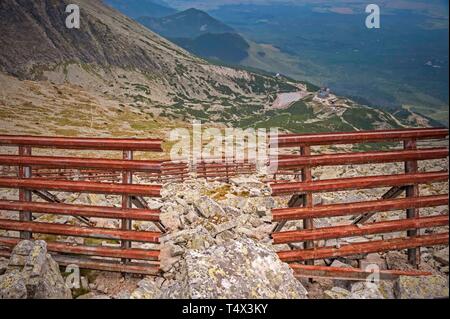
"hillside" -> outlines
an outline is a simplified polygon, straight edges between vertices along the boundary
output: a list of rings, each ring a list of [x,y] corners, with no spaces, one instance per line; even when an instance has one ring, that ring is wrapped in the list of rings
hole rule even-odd
[[[195,39],[183,38],[171,38],[172,41],[192,53],[205,58],[223,62],[239,64],[239,62],[248,57],[248,53],[249,45],[246,40],[242,38],[239,34],[233,33],[212,34],[208,33],[197,37]]]
[[[312,120],[301,117],[289,122],[276,120],[288,114],[294,118],[299,111],[288,108],[283,110],[272,110],[272,104],[280,92],[307,91],[306,87],[300,82],[268,74],[212,64],[191,54],[99,1],[78,0],[69,2],[79,4],[81,9],[81,30],[66,28],[64,24],[66,0],[58,2],[43,0],[38,3],[24,0],[7,0],[0,3],[0,43],[1,131],[9,133],[46,133],[72,135],[158,135],[173,125],[182,125],[193,119],[201,119],[205,122],[248,127],[258,123],[266,125],[276,125],[293,131],[333,129],[339,130],[387,127],[399,127],[403,125],[428,125],[427,121],[420,117],[402,116],[408,120],[383,121],[393,117],[385,112],[369,109],[381,116],[368,116],[369,112],[359,112],[357,116],[336,116],[327,105],[320,102],[310,103],[307,108],[313,110]],[[363,106],[351,104],[349,109],[356,109]],[[319,118],[314,115],[324,113]],[[310,120],[305,127],[304,121]]]

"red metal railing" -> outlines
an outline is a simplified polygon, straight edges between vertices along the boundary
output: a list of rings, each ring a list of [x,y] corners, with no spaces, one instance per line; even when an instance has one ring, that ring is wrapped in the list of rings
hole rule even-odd
[[[253,159],[246,158],[239,160],[235,157],[228,157],[224,156],[220,158],[203,158],[203,159],[191,164],[191,170],[197,178],[203,178],[207,180],[220,180],[228,182],[230,178],[240,175],[246,175],[250,174],[255,173],[256,169],[256,163]]]
[[[297,275],[306,277],[351,276],[361,277],[364,272],[344,274],[340,269],[325,269],[321,266],[314,265],[314,260],[325,259],[393,250],[408,249],[408,259],[411,264],[418,265],[420,259],[419,246],[448,245],[448,232],[419,236],[418,229],[448,226],[448,215],[420,217],[419,208],[448,205],[448,194],[425,196],[419,195],[419,185],[448,181],[448,171],[426,172],[418,172],[418,161],[448,158],[448,147],[418,149],[416,140],[443,139],[448,137],[448,129],[416,129],[339,133],[307,134],[288,134],[270,138],[269,145],[281,148],[300,148],[300,155],[281,155],[277,160],[278,174],[286,173],[300,176],[300,181],[275,181],[271,186],[273,195],[293,195],[289,203],[289,208],[273,209],[273,220],[278,222],[272,235],[274,244],[304,243],[303,248],[279,252],[280,258],[287,262],[305,262],[306,265],[291,264]],[[312,169],[317,167],[392,162],[403,162],[405,167],[404,174],[371,176],[318,180],[312,180]],[[379,199],[362,202],[332,204],[315,206],[312,198],[316,193],[366,189],[390,187],[389,191]],[[403,142],[403,150],[377,151],[311,155],[311,147],[315,146],[380,142],[396,142]],[[405,232],[407,237],[345,245],[339,247],[317,247],[317,241],[349,237],[388,233]],[[335,217],[340,216],[356,216],[350,225],[316,228],[313,219]],[[396,210],[406,210],[406,219],[392,220],[361,225],[376,213]],[[303,220],[303,230],[280,231],[288,220]],[[406,193],[404,198],[398,198],[402,193]]]
[[[111,241],[118,244],[110,246],[94,246],[86,244],[71,244],[53,240],[48,243],[48,248],[60,264],[77,264],[81,267],[94,269],[149,274],[156,274],[159,270],[158,262],[159,254],[158,247],[160,232],[165,230],[160,222],[158,210],[148,209],[144,197],[160,197],[161,186],[150,184],[133,184],[133,177],[136,172],[156,177],[161,182],[164,169],[183,169],[180,164],[161,161],[133,160],[133,151],[162,151],[161,140],[151,139],[105,139],[15,136],[0,136],[0,145],[19,147],[18,155],[0,155],[0,165],[16,167],[17,176],[0,177],[0,188],[19,189],[19,200],[0,200],[0,210],[20,212],[17,219],[0,219],[0,229],[7,230],[10,236],[0,238],[0,255],[7,256],[12,248],[21,238],[31,239],[37,234],[55,235],[60,239],[65,239],[69,236]],[[121,195],[121,207],[112,207],[66,204],[49,191]],[[88,158],[49,156],[32,156],[33,148],[50,148],[65,149],[123,151],[122,159]],[[88,226],[79,226],[36,221],[36,214],[49,214],[73,216]],[[85,171],[94,176],[103,176],[102,180],[112,177],[114,182],[103,182],[88,180],[70,180],[76,170]],[[120,220],[120,228],[107,228],[95,227],[89,218],[96,218]],[[141,231],[133,230],[133,221],[153,222],[159,231]],[[41,202],[33,201],[33,194],[37,195],[50,202]],[[151,248],[136,247],[138,243],[148,243]],[[20,237],[12,237],[13,232],[19,232]],[[34,177],[33,173],[37,174],[38,178]],[[134,203],[138,208],[133,208]]]
[[[295,135],[284,135],[269,138],[269,146],[299,147],[300,155],[281,155],[277,158],[278,174],[285,172],[299,176],[301,181],[275,181],[271,186],[273,195],[293,195],[287,208],[273,209],[273,220],[278,223],[272,236],[274,244],[304,243],[304,248],[279,252],[280,259],[289,262],[305,262],[307,265],[291,264],[297,276],[306,276],[360,278],[368,274],[364,271],[346,271],[314,265],[314,260],[325,259],[407,248],[410,262],[417,265],[419,247],[448,244],[448,232],[419,236],[416,229],[448,226],[448,216],[419,216],[419,208],[448,205],[448,194],[421,196],[417,185],[448,181],[448,171],[418,172],[417,161],[446,158],[449,150],[445,147],[418,149],[416,141],[424,139],[445,139],[448,135],[448,129],[408,129],[401,130]],[[19,212],[19,219],[0,219],[0,229],[19,232],[21,238],[32,238],[34,234],[47,234],[65,237],[71,236],[113,241],[121,245],[114,247],[92,246],[50,241],[47,246],[61,265],[75,263],[85,268],[146,274],[155,274],[158,270],[158,251],[159,231],[133,231],[133,221],[153,222],[160,231],[165,231],[159,220],[159,210],[150,210],[144,198],[160,196],[160,183],[168,181],[182,181],[192,176],[199,178],[228,180],[237,175],[254,173],[256,169],[255,161],[238,161],[234,158],[206,158],[194,164],[183,161],[133,160],[133,151],[161,151],[161,140],[65,138],[52,137],[0,136],[0,145],[19,147],[18,155],[0,155],[0,165],[9,169],[3,169],[4,177],[0,178],[0,188],[19,189],[19,200],[0,200],[0,209]],[[313,180],[312,171],[315,167],[400,162],[405,164],[405,174],[343,178],[327,180]],[[313,200],[314,193],[390,187],[382,198],[363,202],[343,203],[315,206]],[[402,141],[404,150],[397,150],[311,155],[312,146],[380,142]],[[64,204],[52,191],[121,195],[121,207],[110,207]],[[32,156],[32,148],[51,148],[81,150],[103,150],[122,151],[122,159]],[[316,242],[330,239],[386,233],[405,231],[408,237],[331,247],[318,247]],[[35,221],[33,214],[49,214],[73,216],[89,227]],[[351,225],[315,228],[312,219],[356,215]],[[374,213],[407,210],[406,219],[386,221],[363,225]],[[116,229],[94,227],[89,218],[102,218],[120,220],[120,228]],[[6,256],[20,238],[0,237],[0,255]],[[281,232],[283,225],[290,220],[303,220],[304,229]],[[136,175],[146,182],[154,182],[159,184],[133,184]],[[381,274],[386,277],[397,276],[398,270]],[[139,243],[149,243],[151,249],[137,247]],[[33,201],[33,196],[42,198],[47,202]],[[397,198],[404,193],[405,198]],[[424,272],[413,272],[417,275]]]

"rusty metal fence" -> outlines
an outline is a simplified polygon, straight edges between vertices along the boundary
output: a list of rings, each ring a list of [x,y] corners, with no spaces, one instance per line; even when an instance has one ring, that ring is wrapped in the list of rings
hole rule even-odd
[[[162,152],[161,140],[149,139],[62,138],[56,137],[0,136],[0,145],[18,147],[17,155],[0,155],[0,165],[16,168],[17,176],[0,177],[0,188],[19,189],[18,200],[0,200],[0,209],[18,213],[14,219],[0,219],[0,229],[5,230],[10,234],[18,233],[19,236],[0,237],[0,255],[8,256],[12,247],[21,239],[31,239],[37,234],[53,235],[60,239],[70,236],[87,239],[95,239],[108,241],[108,245],[87,245],[84,239],[82,244],[75,244],[57,240],[48,242],[48,249],[54,255],[57,262],[62,265],[76,264],[83,268],[146,274],[156,274],[159,270],[158,262],[159,254],[158,246],[160,234],[165,230],[159,219],[159,210],[149,209],[145,197],[160,197],[161,184],[133,185],[133,175],[137,172],[161,176],[163,163],[159,161],[133,160],[134,151],[149,152]],[[121,207],[111,207],[65,204],[52,191],[112,195],[121,195]],[[51,156],[32,156],[32,150],[41,148],[110,151],[120,151],[123,159],[88,158]],[[68,170],[69,174],[75,170],[87,170],[91,173],[101,176],[107,171],[120,172],[120,182],[103,182],[88,180],[70,180],[51,170]],[[35,217],[42,214],[74,216],[83,226],[38,221]],[[89,218],[96,218],[118,220],[120,226],[115,228],[96,227]],[[150,222],[156,225],[155,231],[139,231],[133,229],[133,221]],[[39,171],[49,173],[45,177]],[[137,243],[148,245],[136,247]]]
[[[269,146],[275,145],[279,148],[297,148],[301,155],[282,155],[277,158],[278,174],[290,174],[301,179],[287,182],[278,180],[270,184],[274,196],[291,195],[289,207],[273,209],[273,221],[277,223],[272,236],[274,244],[288,244],[294,249],[279,252],[279,257],[290,264],[298,276],[321,277],[366,278],[367,272],[358,269],[346,270],[316,265],[314,261],[383,251],[407,249],[409,261],[417,266],[421,246],[448,245],[448,231],[426,235],[419,235],[417,229],[448,226],[448,215],[420,217],[419,208],[448,205],[448,194],[423,196],[419,191],[419,185],[448,181],[448,171],[418,172],[418,161],[447,158],[448,147],[419,148],[416,141],[445,139],[448,135],[448,129],[408,129],[403,130],[291,135],[269,137]],[[18,200],[0,200],[0,210],[10,211],[17,215],[10,219],[0,219],[0,229],[20,235],[0,237],[0,255],[8,256],[13,246],[22,238],[34,238],[36,234],[56,235],[63,239],[69,236],[105,240],[114,243],[106,245],[73,244],[62,241],[48,241],[48,248],[60,265],[77,264],[83,268],[156,275],[159,270],[159,237],[165,230],[159,219],[159,210],[149,209],[146,197],[160,197],[161,182],[181,182],[190,177],[228,180],[232,176],[255,173],[255,165],[230,159],[205,159],[193,165],[185,161],[137,160],[133,157],[135,152],[162,152],[161,140],[147,139],[60,138],[56,137],[0,136],[0,146],[13,146],[19,151],[14,155],[0,155],[0,166],[4,167],[0,181],[0,188],[18,189]],[[404,162],[404,174],[369,176],[321,180],[313,180],[312,170],[317,167],[392,162]],[[380,198],[363,202],[314,205],[314,194],[372,188],[391,188]],[[401,142],[404,149],[312,155],[311,148],[316,146],[366,143]],[[120,196],[122,204],[118,207],[66,204],[53,192],[88,193]],[[42,148],[73,150],[117,151],[122,153],[122,159],[52,156],[35,156],[31,150]],[[332,239],[405,231],[406,237],[344,245],[337,247],[319,247],[316,242]],[[351,224],[315,229],[313,219],[355,215]],[[74,216],[83,226],[43,222],[34,218],[42,214]],[[369,218],[380,212],[389,212],[406,209],[405,219],[368,223]],[[95,227],[90,218],[120,220],[119,227],[113,228]],[[292,231],[281,231],[286,222],[291,220],[302,220],[304,229]],[[133,221],[154,223],[155,231],[135,231]],[[380,274],[387,278],[401,274],[419,275],[423,272],[384,271]],[[293,247],[303,242],[303,248]],[[139,185],[133,182],[139,176]]]
[[[308,277],[347,276],[359,277],[364,271],[349,272],[339,268],[314,265],[314,261],[321,259],[325,260],[362,254],[407,249],[409,262],[416,266],[420,261],[420,246],[448,245],[449,231],[423,235],[418,234],[418,229],[445,226],[449,224],[448,215],[420,217],[419,208],[448,205],[448,189],[445,194],[426,196],[419,194],[419,185],[448,181],[448,171],[418,172],[418,161],[446,158],[448,154],[448,147],[419,149],[417,145],[417,140],[444,139],[448,136],[448,129],[409,129],[401,130],[295,135],[284,135],[271,139],[270,145],[276,145],[280,148],[298,148],[301,155],[292,155],[280,156],[277,163],[280,174],[287,173],[299,176],[299,181],[278,181],[271,183],[273,196],[292,195],[288,208],[273,209],[273,221],[277,223],[272,236],[274,244],[288,244],[293,249],[278,252],[279,256],[283,261],[291,263],[292,267],[297,274]],[[360,164],[383,163],[393,163],[404,162],[404,174],[353,177],[319,180],[313,180],[312,170],[317,167]],[[313,195],[318,193],[369,189],[390,188],[381,198],[363,202],[343,203],[336,203],[325,205],[314,205]],[[403,142],[403,149],[397,150],[311,155],[311,146],[368,143],[375,142]],[[405,237],[343,245],[338,247],[328,246],[318,247],[317,242],[326,240],[406,231]],[[314,219],[336,217],[355,216],[354,220],[348,225],[315,228]],[[404,219],[375,222],[368,222],[373,215],[382,212],[391,212],[397,210],[406,210]],[[302,220],[303,229],[291,231],[281,231],[287,221]],[[298,243],[304,243],[298,249]]]
[[[223,156],[218,158],[205,158],[190,164],[191,172],[195,173],[196,178],[203,178],[207,180],[229,181],[233,177],[240,175],[248,175],[256,172],[256,161],[246,157],[238,160],[236,157]]]

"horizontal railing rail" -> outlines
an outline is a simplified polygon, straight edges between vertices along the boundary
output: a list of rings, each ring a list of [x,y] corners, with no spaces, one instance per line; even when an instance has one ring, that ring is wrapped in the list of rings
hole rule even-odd
[[[162,152],[162,140],[158,139],[125,139],[105,138],[59,137],[37,136],[22,136],[0,135],[0,145],[11,146],[23,146],[39,148],[71,149],[88,150],[114,150],[123,151],[127,150],[134,151],[151,151]]]
[[[54,181],[45,179],[24,179],[4,178],[0,178],[0,187],[4,187],[20,189],[30,189],[28,190],[40,189],[67,192],[94,193],[102,194],[121,195],[135,195],[152,197],[156,197],[160,196],[161,185],[120,184],[114,183],[93,182],[77,181],[58,181],[56,184]]]
[[[433,148],[431,149],[409,150],[388,151],[382,152],[362,152],[339,154],[341,153],[333,154],[306,156],[292,156],[289,158],[279,159],[277,162],[278,167],[285,168],[298,168],[307,167],[330,166],[340,165],[363,164],[381,163],[400,162],[415,160],[425,160],[445,158],[450,154],[447,148]]]
[[[366,225],[352,225],[327,227],[294,231],[279,232],[272,235],[273,237],[274,243],[289,243],[306,241],[311,240],[323,240],[359,236],[377,234],[390,233],[400,231],[404,231],[412,229],[428,228],[432,227],[445,226],[449,224],[448,216],[436,216],[415,218],[400,220],[394,220],[381,222],[377,222]]]
[[[142,242],[159,243],[159,233],[157,232],[122,230],[95,227],[80,227],[74,226],[40,222],[31,222],[8,220],[0,219],[0,229],[20,231],[27,231],[35,233],[53,234],[58,235],[81,237],[86,237],[113,240],[125,240]]]
[[[412,198],[386,199],[358,202],[338,204],[324,205],[313,207],[297,207],[276,209],[272,210],[273,221],[292,220],[298,220],[314,218],[326,218],[350,215],[357,215],[365,213],[382,212],[401,210],[412,208],[417,208],[434,207],[448,205],[449,199],[446,194],[442,195],[427,196]]]
[[[306,192],[330,192],[370,188],[374,188],[396,186],[404,186],[416,184],[425,184],[435,182],[443,182],[448,180],[448,171],[440,171],[438,172],[414,173],[390,175],[373,176],[367,177],[358,177],[335,179],[330,179],[308,182],[277,183],[271,184],[272,192],[275,195]]]
[[[147,260],[151,261],[158,260],[159,256],[159,251],[155,250],[139,249],[124,249],[109,247],[98,247],[78,245],[71,245],[66,243],[48,242],[47,245],[47,249],[51,252],[64,253],[68,253],[76,255],[82,255],[102,257],[119,258],[125,258],[141,260]],[[20,241],[16,238],[10,238],[0,237],[0,243],[6,246],[13,247]]]
[[[91,158],[81,158],[59,157],[29,156],[0,155],[0,165],[15,166],[28,166],[58,168],[74,168],[91,169],[114,170],[118,170],[122,171],[125,170],[137,172],[160,172],[162,168],[162,161],[155,161],[135,160],[131,161],[125,160],[103,159]]]
[[[402,141],[410,139],[445,139],[448,135],[448,128],[421,128],[419,129],[389,130],[363,131],[345,132],[314,134],[291,134],[281,135],[271,138],[269,142],[269,145],[280,147],[311,146],[328,145],[349,144],[373,142],[379,142]]]
[[[132,208],[126,209],[113,207],[78,205],[58,203],[30,202],[0,200],[0,209],[11,211],[32,211],[36,213],[51,214],[75,216],[90,217],[113,219],[130,219],[143,221],[160,222],[159,214],[159,210],[153,210]]]
[[[449,237],[449,233],[443,233],[441,234],[425,235],[406,238],[399,238],[366,242],[353,244],[343,245],[339,247],[323,247],[311,249],[284,251],[278,252],[280,259],[286,262],[290,262],[310,260],[324,259],[364,254],[383,252],[394,250],[399,250],[440,245],[448,245]]]
[[[373,276],[373,272],[355,268],[336,267],[326,266],[316,266],[297,264],[291,264],[291,268],[292,268],[296,277],[305,278],[311,277],[318,278],[328,278],[346,280],[364,281]],[[379,280],[394,280],[401,276],[428,276],[433,274],[431,272],[412,270],[379,270],[378,272]]]

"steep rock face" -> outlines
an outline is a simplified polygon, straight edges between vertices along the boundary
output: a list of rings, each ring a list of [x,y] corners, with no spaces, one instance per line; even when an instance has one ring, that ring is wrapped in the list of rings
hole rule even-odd
[[[156,35],[141,27],[130,19],[105,6],[99,1],[63,1],[41,0],[37,1],[15,0],[1,1],[0,8],[0,28],[2,32],[0,43],[2,50],[0,60],[3,70],[16,76],[29,76],[32,68],[39,65],[44,66],[67,62],[94,63],[104,67],[115,66],[126,68],[136,68],[143,72],[163,72],[162,57],[158,55],[164,52],[186,58],[187,54]],[[64,12],[68,3],[74,3],[80,6],[80,29],[70,29],[66,27],[65,21],[68,14]],[[169,50],[164,50],[164,44]],[[150,45],[152,50],[146,50]]]
[[[14,249],[5,272],[0,278],[0,299],[72,299],[71,290],[67,288],[59,270],[58,265],[47,252],[45,241],[33,241],[23,240]]]

